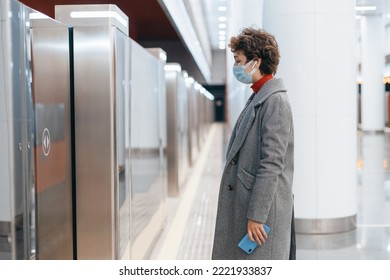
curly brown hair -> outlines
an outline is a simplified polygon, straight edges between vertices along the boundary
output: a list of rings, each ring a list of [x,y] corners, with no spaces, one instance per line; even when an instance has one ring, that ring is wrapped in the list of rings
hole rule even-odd
[[[262,61],[259,67],[260,71],[263,75],[268,74],[276,74],[279,62],[280,56],[278,46],[275,37],[271,34],[261,29],[248,28],[244,28],[238,36],[231,37],[229,46],[232,52],[241,51],[246,57],[248,61],[253,60],[251,59],[261,58]]]

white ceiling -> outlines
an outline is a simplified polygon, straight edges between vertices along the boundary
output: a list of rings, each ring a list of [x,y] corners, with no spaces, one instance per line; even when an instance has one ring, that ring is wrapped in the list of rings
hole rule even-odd
[[[220,41],[221,43],[221,47],[226,47],[226,36],[227,24],[228,10],[230,6],[230,0],[202,0],[204,8],[205,15],[210,36],[210,40],[211,48],[214,50],[222,49],[220,47]],[[222,34],[225,32],[225,35]]]
[[[227,25],[227,21],[220,21],[224,19],[220,17],[227,17],[228,13],[232,13],[227,9],[229,9],[231,0],[201,0],[204,8],[205,17],[209,35],[211,48],[214,50],[220,49],[220,39],[223,39],[219,33],[224,31],[226,32],[227,28],[219,27],[220,23]],[[381,14],[386,16],[386,24],[390,23],[390,0],[356,0],[356,6],[373,6],[377,9],[373,11],[356,11],[356,15],[376,15]],[[224,11],[219,10],[219,7],[226,7],[226,10]],[[226,47],[226,34],[225,37],[225,41],[221,45]]]
[[[372,10],[364,11],[356,10],[356,29],[357,41],[360,42],[361,31],[361,27],[360,22],[361,16],[371,16],[380,15],[384,16],[384,20],[385,26],[389,26],[390,22],[390,0],[356,0],[356,8],[363,7],[370,7],[374,9]]]
[[[356,0],[356,5],[357,7],[362,6],[371,6],[376,7],[376,10],[374,11],[362,12],[357,11],[357,14],[362,14],[360,13],[367,14],[380,14],[386,12],[386,5],[387,7],[389,3],[387,2],[390,2],[389,0]]]
[[[359,15],[386,15],[384,16],[390,15],[390,0],[356,0],[356,6],[359,7],[363,6],[368,7],[375,7],[375,10],[369,11],[358,11],[357,9],[356,14]]]

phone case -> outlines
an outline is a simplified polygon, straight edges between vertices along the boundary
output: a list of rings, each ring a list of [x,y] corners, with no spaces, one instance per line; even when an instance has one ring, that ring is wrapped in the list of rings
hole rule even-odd
[[[238,244],[239,247],[248,254],[251,254],[255,249],[258,245],[258,243],[256,242],[252,242],[249,238],[248,234],[246,234],[241,240]],[[267,225],[263,224],[263,227],[265,231],[267,234],[270,232],[270,228]]]

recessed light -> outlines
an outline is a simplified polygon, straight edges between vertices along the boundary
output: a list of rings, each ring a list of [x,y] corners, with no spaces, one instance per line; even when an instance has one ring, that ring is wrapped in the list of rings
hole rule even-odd
[[[175,71],[179,72],[181,71],[181,67],[180,65],[175,63],[175,64],[173,63],[171,64],[167,64],[164,66],[164,70],[169,71]]]
[[[376,10],[376,6],[356,6],[355,9],[357,11],[374,11]]]
[[[126,27],[128,26],[127,21],[116,12],[114,11],[74,11],[70,13],[70,17],[75,18],[114,18],[116,19]]]
[[[50,18],[46,15],[38,12],[33,12],[35,13],[30,13],[29,16],[30,19],[48,19]]]

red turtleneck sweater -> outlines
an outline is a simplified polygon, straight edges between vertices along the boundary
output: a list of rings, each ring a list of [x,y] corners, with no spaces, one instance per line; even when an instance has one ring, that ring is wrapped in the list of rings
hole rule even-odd
[[[273,76],[272,74],[268,74],[264,76],[253,84],[251,87],[254,93],[256,94],[267,81],[273,78]]]

